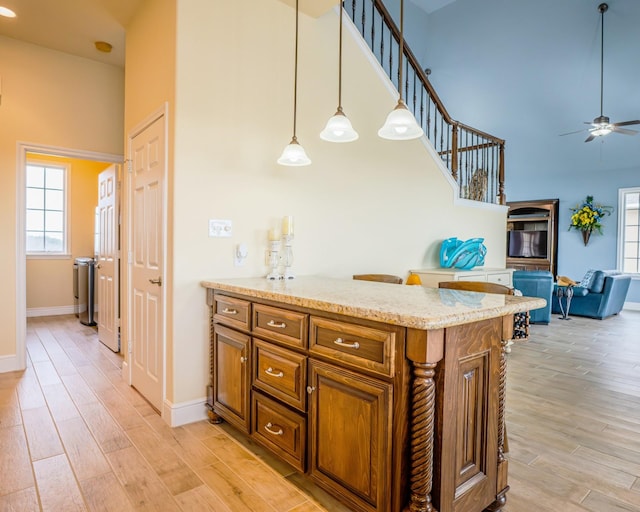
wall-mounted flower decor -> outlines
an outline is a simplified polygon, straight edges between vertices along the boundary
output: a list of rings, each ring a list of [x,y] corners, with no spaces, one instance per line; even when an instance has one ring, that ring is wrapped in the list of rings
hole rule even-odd
[[[589,240],[591,234],[594,230],[602,235],[602,228],[601,219],[606,215],[610,215],[614,211],[612,207],[599,204],[594,204],[593,200],[593,196],[587,196],[585,201],[570,209],[573,213],[571,217],[571,223],[568,230],[574,228],[581,231],[583,238],[584,245],[586,246]]]

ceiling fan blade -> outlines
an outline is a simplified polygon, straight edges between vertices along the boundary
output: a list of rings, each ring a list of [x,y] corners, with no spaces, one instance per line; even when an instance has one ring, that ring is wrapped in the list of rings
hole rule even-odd
[[[629,129],[619,128],[618,126],[614,125],[612,131],[618,133],[619,133],[627,135],[634,135],[638,133],[638,131]]]
[[[590,134],[588,138],[584,141],[586,142],[589,142],[595,139],[596,137],[595,135],[591,134]]]
[[[635,125],[640,124],[640,120],[634,120],[632,121],[627,121],[623,122],[613,123],[613,126],[624,126]]]
[[[581,129],[583,130],[579,130],[565,133],[559,134],[559,136],[564,136],[579,133],[586,131],[588,131],[588,129]]]

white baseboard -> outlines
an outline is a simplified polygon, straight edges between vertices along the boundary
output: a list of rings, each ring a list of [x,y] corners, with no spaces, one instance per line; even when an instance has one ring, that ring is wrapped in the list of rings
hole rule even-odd
[[[206,398],[203,398],[177,404],[173,404],[169,401],[165,399],[162,415],[165,422],[174,427],[207,419],[208,418],[206,405]]]
[[[74,314],[75,313],[73,304],[69,306],[46,307],[34,308],[27,308],[26,312],[26,316],[30,317],[53,316]]]
[[[15,371],[20,371],[25,369],[24,365],[21,365],[19,359],[16,355],[5,355],[0,357],[0,373],[3,373]]]
[[[623,310],[640,311],[640,302],[625,302],[623,306]]]

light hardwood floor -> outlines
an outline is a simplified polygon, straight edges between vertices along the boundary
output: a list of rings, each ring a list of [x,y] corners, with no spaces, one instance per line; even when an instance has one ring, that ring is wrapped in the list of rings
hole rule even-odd
[[[97,342],[95,330],[81,325],[73,316],[30,319],[28,326],[28,370],[0,375],[0,511],[50,510],[55,511],[94,510],[314,512],[346,510],[325,493],[224,424],[216,426],[201,422],[173,429],[165,425],[157,414],[120,376],[121,359]],[[531,326],[530,341],[514,345],[508,361],[507,421],[510,447],[509,490],[505,512],[554,511],[640,512],[640,312],[624,312],[618,317],[602,321],[578,318],[562,322],[554,316],[551,326]]]

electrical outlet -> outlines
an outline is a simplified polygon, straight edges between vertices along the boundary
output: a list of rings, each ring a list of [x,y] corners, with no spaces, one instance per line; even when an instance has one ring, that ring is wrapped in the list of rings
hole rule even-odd
[[[209,237],[232,237],[232,220],[209,219]]]

